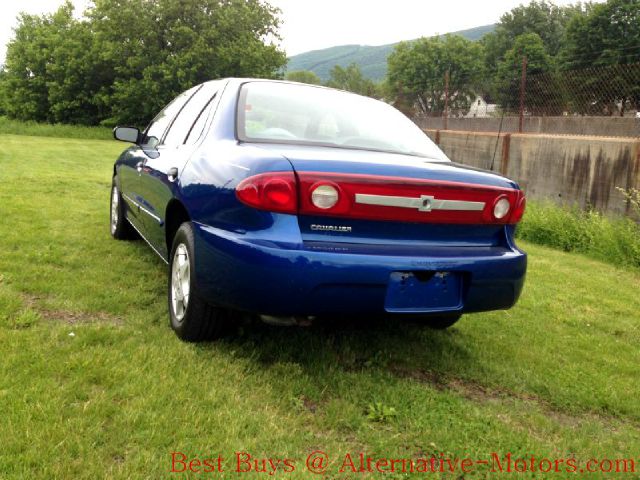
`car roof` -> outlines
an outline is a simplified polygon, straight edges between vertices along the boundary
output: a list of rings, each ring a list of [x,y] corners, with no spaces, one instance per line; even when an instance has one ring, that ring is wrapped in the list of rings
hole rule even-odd
[[[250,82],[264,82],[285,84],[298,85],[342,92],[351,94],[353,95],[364,96],[347,90],[339,89],[322,85],[311,84],[286,80],[262,78],[242,77],[224,77],[226,78],[217,79],[202,83],[208,83],[212,81],[223,81],[239,85]],[[367,98],[377,99],[365,96]]]

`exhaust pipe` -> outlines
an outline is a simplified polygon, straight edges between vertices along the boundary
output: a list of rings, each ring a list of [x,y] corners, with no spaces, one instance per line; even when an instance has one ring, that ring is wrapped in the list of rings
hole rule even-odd
[[[307,327],[311,326],[313,321],[315,317],[309,316],[295,316],[281,317],[266,315],[259,315],[260,320],[269,325],[278,326],[292,326]]]

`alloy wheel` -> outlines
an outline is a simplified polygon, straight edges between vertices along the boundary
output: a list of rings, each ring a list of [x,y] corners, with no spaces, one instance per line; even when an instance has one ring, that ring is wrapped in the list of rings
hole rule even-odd
[[[112,189],[111,206],[111,232],[112,234],[116,231],[118,223],[119,217],[118,211],[119,207],[119,193],[117,187],[114,185]]]
[[[171,282],[172,304],[173,312],[175,317],[178,322],[182,322],[187,310],[189,301],[190,285],[190,269],[189,256],[187,248],[182,242],[176,248],[172,264],[172,278]]]

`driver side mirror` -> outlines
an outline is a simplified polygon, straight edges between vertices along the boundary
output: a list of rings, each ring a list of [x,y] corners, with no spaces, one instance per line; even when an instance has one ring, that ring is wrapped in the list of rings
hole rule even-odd
[[[116,140],[138,144],[140,137],[140,131],[134,127],[130,127],[124,126],[122,127],[115,127],[113,130],[113,135]]]

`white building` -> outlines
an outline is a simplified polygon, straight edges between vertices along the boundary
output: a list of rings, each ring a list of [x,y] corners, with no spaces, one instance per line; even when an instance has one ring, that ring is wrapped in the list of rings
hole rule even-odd
[[[488,104],[481,96],[477,96],[471,105],[469,111],[466,115],[467,118],[483,117],[487,117],[494,116],[496,109],[496,104]]]

